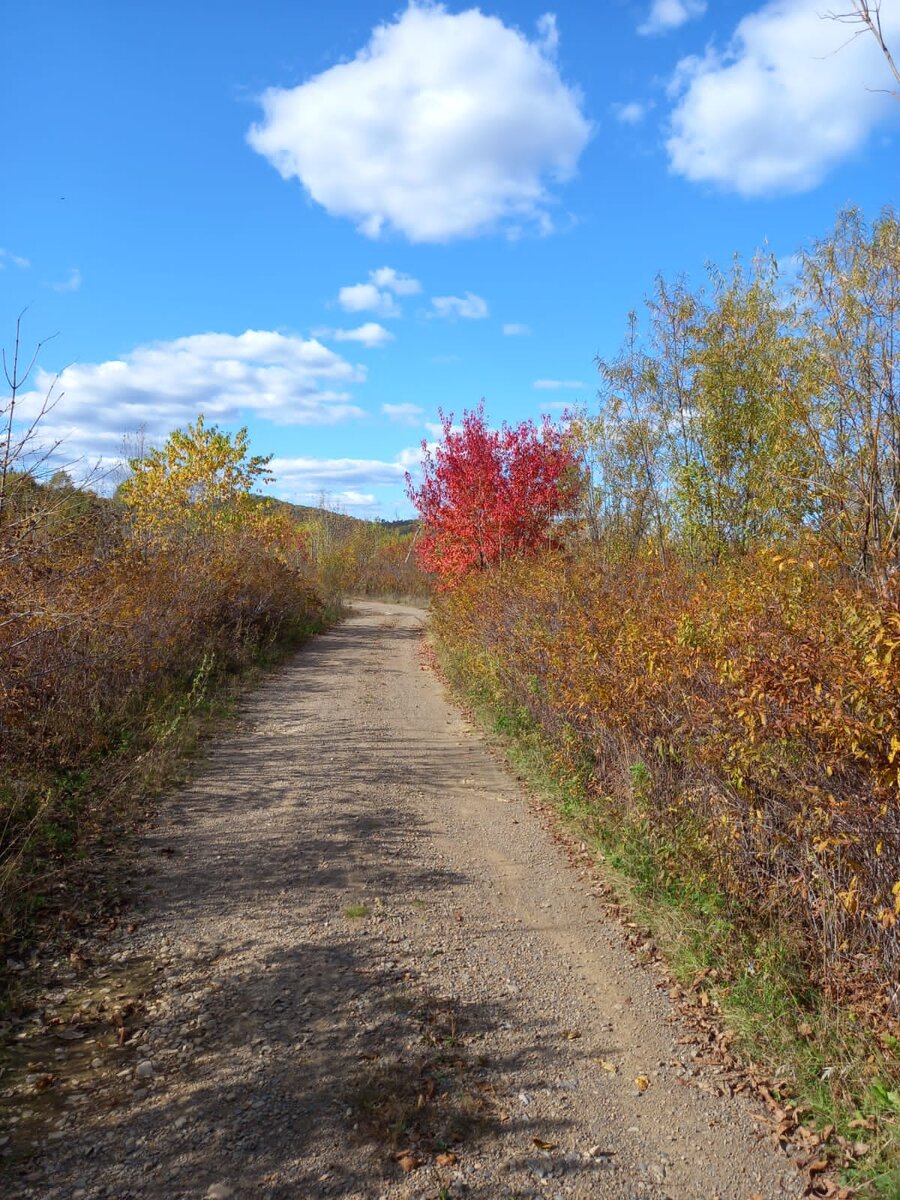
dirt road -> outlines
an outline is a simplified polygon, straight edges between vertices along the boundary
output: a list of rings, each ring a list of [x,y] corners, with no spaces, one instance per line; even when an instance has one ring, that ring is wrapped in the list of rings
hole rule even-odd
[[[714,1095],[719,1077],[684,1035],[664,991],[628,955],[621,930],[609,922],[515,783],[447,699],[419,658],[423,613],[405,606],[361,602],[345,624],[314,642],[246,699],[234,734],[213,747],[192,784],[169,799],[142,850],[139,885],[127,919],[104,946],[84,945],[91,969],[55,980],[47,1004],[63,1012],[90,988],[121,1010],[104,1034],[85,999],[68,1038],[59,1024],[49,1111],[33,1071],[18,1093],[19,1119],[8,1133],[5,1195],[56,1198],[286,1198],[599,1197],[614,1200],[770,1200],[802,1194],[801,1177],[764,1139],[750,1102]],[[31,1138],[30,1162],[9,1154]],[[123,1021],[131,1036],[119,1047],[113,1026]],[[126,997],[145,991],[133,1013]]]

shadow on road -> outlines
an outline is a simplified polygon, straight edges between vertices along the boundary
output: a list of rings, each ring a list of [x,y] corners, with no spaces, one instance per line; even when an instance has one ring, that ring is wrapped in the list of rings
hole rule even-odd
[[[521,1109],[506,1111],[497,1083],[514,1072],[518,1090],[538,1089],[558,1049],[548,1042],[544,1025],[520,1032],[516,1053],[504,1051],[501,1033],[512,1018],[502,996],[467,1004],[434,988],[426,961],[409,953],[408,937],[429,906],[448,924],[447,939],[461,935],[442,900],[469,882],[467,874],[439,867],[413,849],[432,835],[427,803],[418,818],[390,799],[401,788],[429,791],[457,786],[472,766],[468,750],[446,738],[437,745],[387,731],[378,689],[393,669],[393,653],[372,661],[378,642],[415,642],[419,629],[386,626],[376,617],[346,625],[315,641],[265,686],[264,717],[248,703],[245,723],[231,742],[216,745],[198,779],[170,802],[166,832],[152,832],[144,842],[145,886],[153,924],[166,930],[214,930],[186,953],[165,988],[177,1000],[175,1025],[159,1030],[149,1018],[143,1045],[105,1048],[105,1076],[150,1057],[158,1073],[137,1109],[131,1080],[93,1090],[103,1118],[67,1127],[66,1152],[79,1161],[66,1181],[32,1180],[23,1195],[68,1197],[80,1179],[91,1197],[95,1164],[134,1163],[134,1177],[115,1198],[203,1196],[208,1185],[225,1180],[243,1197],[374,1197],[410,1168],[434,1196],[499,1130],[516,1135],[525,1162],[531,1155],[529,1125]],[[327,703],[335,662],[363,688],[357,711],[315,713],[319,693]],[[21,1170],[40,1174],[41,1159],[31,1159]],[[560,1128],[542,1126],[541,1137],[554,1137]]]

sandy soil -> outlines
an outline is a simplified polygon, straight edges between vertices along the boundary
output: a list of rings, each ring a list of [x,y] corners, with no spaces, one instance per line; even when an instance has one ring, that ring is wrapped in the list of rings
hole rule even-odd
[[[366,601],[338,629],[316,640],[244,701],[236,730],[211,748],[191,784],[169,798],[141,850],[138,883],[127,917],[104,944],[89,940],[49,984],[39,1025],[21,1034],[24,1062],[0,1079],[6,1093],[2,1195],[38,1198],[284,1198],[598,1197],[613,1200],[771,1200],[803,1194],[803,1179],[769,1143],[751,1101],[720,1094],[721,1076],[680,1021],[658,979],[633,961],[620,926],[612,924],[527,797],[421,664],[422,611]],[[38,1034],[53,1043],[53,1066],[35,1060]]]

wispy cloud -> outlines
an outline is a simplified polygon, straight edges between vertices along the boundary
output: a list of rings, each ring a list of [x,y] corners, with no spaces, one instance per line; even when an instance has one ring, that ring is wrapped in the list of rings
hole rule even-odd
[[[637,101],[631,101],[613,105],[613,112],[618,122],[628,125],[637,125],[645,119],[649,108],[648,104]]]
[[[309,456],[275,457],[269,466],[275,476],[274,493],[297,503],[316,504],[323,496],[329,506],[343,505],[352,510],[368,510],[378,507],[378,502],[371,489],[385,486],[400,487],[404,486],[406,473],[420,461],[420,451],[402,451],[394,460],[346,458],[317,458]]]
[[[707,8],[706,0],[653,0],[647,18],[638,28],[638,33],[644,36],[649,36],[667,33],[704,14]]]
[[[68,276],[65,280],[52,283],[51,286],[54,291],[62,293],[65,292],[75,292],[80,289],[82,282],[82,276],[79,268],[72,268]]]
[[[533,387],[538,390],[573,390],[586,388],[588,386],[585,382],[578,380],[565,380],[546,378],[534,381]]]
[[[518,323],[505,323],[502,328],[503,335],[509,337],[529,336],[531,332],[529,325]]]
[[[482,297],[467,291],[464,297],[452,296],[433,297],[432,304],[435,314],[440,317],[444,318],[485,319],[489,314],[488,304]]]
[[[422,293],[422,285],[417,279],[399,272],[389,267],[383,267],[370,272],[370,278],[377,287],[390,291],[400,296],[408,296]]]
[[[394,334],[376,322],[369,322],[353,329],[336,329],[331,336],[339,342],[357,342],[369,348],[380,347],[394,340]]]
[[[6,269],[7,265],[11,265],[20,269],[28,269],[31,265],[29,260],[6,249],[0,247],[0,270]]]
[[[381,408],[382,413],[395,422],[410,425],[419,425],[424,412],[423,408],[411,403],[384,403]]]

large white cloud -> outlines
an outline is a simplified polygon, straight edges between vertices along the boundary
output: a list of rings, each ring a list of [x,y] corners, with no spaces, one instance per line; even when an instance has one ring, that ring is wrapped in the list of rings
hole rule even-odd
[[[119,359],[95,364],[77,364],[67,367],[56,381],[46,370],[35,373],[33,390],[21,397],[18,415],[24,422],[35,415],[51,386],[61,399],[41,424],[37,444],[63,440],[62,453],[68,458],[120,457],[123,436],[142,429],[149,441],[156,441],[203,412],[209,421],[235,422],[252,414],[282,425],[326,425],[363,415],[346,388],[365,379],[365,372],[319,342],[270,331],[249,330],[240,335],[209,333],[141,346]]]
[[[692,181],[712,183],[747,196],[807,190],[819,183],[830,169],[861,146],[878,122],[896,119],[900,110],[889,97],[872,90],[890,86],[886,65],[872,36],[853,36],[848,26],[827,18],[816,0],[775,0],[740,20],[725,51],[709,48],[705,55],[689,57],[679,64],[671,90],[677,96],[667,148],[672,169]],[[888,39],[900,37],[900,3],[893,0],[882,8],[883,29]]]
[[[247,141],[287,179],[299,178],[311,197],[333,215],[351,218],[371,238],[393,228],[415,242],[440,242],[504,227],[516,232],[524,226],[550,227],[548,184],[570,179],[591,131],[578,93],[563,82],[555,61],[558,38],[555,19],[549,14],[540,19],[536,41],[474,8],[454,15],[441,5],[413,1],[401,16],[375,29],[368,44],[351,61],[339,64],[293,89],[270,88],[262,95],[263,119],[250,130]]]

